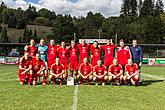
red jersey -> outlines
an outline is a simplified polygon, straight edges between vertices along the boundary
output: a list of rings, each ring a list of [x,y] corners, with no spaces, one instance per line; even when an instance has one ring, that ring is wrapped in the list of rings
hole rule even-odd
[[[112,64],[109,68],[109,72],[110,72],[115,75],[117,75],[121,72],[119,71],[122,71],[122,66],[118,64],[117,66],[116,66]]]
[[[32,67],[32,59],[30,58],[29,57],[26,61],[24,57],[22,57],[19,63],[20,66],[22,66],[22,68],[26,68],[27,70],[31,65]]]
[[[101,58],[101,55],[102,49],[98,47],[98,48],[93,47],[95,46],[91,46],[90,51],[91,49],[91,55],[92,53],[93,57],[92,59],[96,59],[97,60]]]
[[[55,63],[51,66],[51,70],[55,71],[54,72],[54,74],[61,74],[64,69],[64,66],[62,64],[56,65]]]
[[[73,61],[78,61],[78,47],[76,45],[74,48],[70,47],[69,52],[70,60]]]
[[[33,70],[38,71],[42,68],[40,67],[46,67],[46,66],[43,60],[41,59],[37,60],[36,58],[31,59],[33,60],[32,64],[33,68]]]
[[[105,52],[105,56],[104,54],[105,58],[114,58],[114,52],[117,47],[116,45],[106,45],[102,46],[102,47]]]
[[[88,58],[88,53],[90,48],[90,44],[86,44],[84,47],[82,44],[79,44],[78,46],[80,53],[80,60],[83,60],[84,58]]]
[[[86,76],[92,72],[92,65],[88,63],[87,65],[84,63],[82,63],[79,68],[79,72],[80,70],[83,76]]]
[[[127,64],[125,67],[125,72],[128,72],[129,75],[131,75],[135,73],[137,70],[138,72],[138,68],[137,64],[133,63],[133,65],[131,66]]]
[[[131,53],[129,49],[130,48],[120,47],[119,47],[117,51],[117,59],[119,63],[119,64],[124,65],[126,65],[128,63],[128,59],[132,58],[131,57]]]
[[[97,72],[95,73],[99,76],[104,75],[104,74],[106,71],[106,67],[103,65],[99,67],[100,66],[96,65],[93,70],[95,72]]]
[[[61,59],[59,60],[64,59],[68,59],[69,55],[69,50],[66,48],[59,47],[57,50],[58,54],[58,57]]]
[[[57,49],[58,47],[54,45],[52,46],[53,45],[48,45],[48,60],[52,60],[55,61],[55,59],[57,56]]]
[[[35,57],[37,52],[38,52],[38,50],[36,46],[33,46],[29,45],[27,49],[27,50],[24,51],[29,53],[29,56],[34,57]]]

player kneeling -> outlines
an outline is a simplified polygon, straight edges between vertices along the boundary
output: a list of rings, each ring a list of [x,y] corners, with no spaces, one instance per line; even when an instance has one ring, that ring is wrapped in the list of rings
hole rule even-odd
[[[102,62],[103,61],[99,60],[98,59],[97,64],[94,68],[93,70],[94,74],[94,78],[93,79],[96,83],[96,87],[98,84],[98,82],[102,82],[103,87],[104,86],[106,81],[108,80],[108,78],[106,68],[103,64],[102,66]]]
[[[65,69],[63,65],[63,64],[60,63],[60,59],[58,58],[56,58],[56,61],[51,67],[49,78],[52,82],[53,81],[54,86],[56,83],[56,79],[59,79],[60,81],[60,85],[62,85],[63,78],[64,80],[66,78],[66,74],[63,73],[65,73]]]
[[[32,68],[32,60],[30,56],[29,58],[29,53],[27,52],[25,52],[24,56],[20,59],[19,66],[18,75],[20,80],[20,84],[23,85],[27,79],[28,85],[30,85],[32,81],[32,73],[33,75]]]
[[[126,75],[125,74],[124,79],[126,84],[130,83],[134,85],[138,85],[140,76],[139,77],[139,72],[137,64],[133,63],[132,59],[128,59],[128,63],[125,67],[125,71]]]
[[[92,70],[92,65],[89,63],[87,58],[83,58],[85,59],[83,61],[85,62],[80,65],[78,73],[80,74],[77,75],[77,79],[81,82],[81,85],[84,85],[84,80],[87,81],[88,85],[90,85],[90,81],[91,82],[93,78],[92,73],[93,73]]]
[[[110,66],[108,72],[109,70],[109,80],[112,82],[116,82],[118,86],[119,85],[122,84],[123,78],[123,74],[122,76],[123,72],[122,67],[120,64],[119,65],[117,59],[114,59],[113,62],[114,63]]]
[[[36,55],[36,58],[33,58],[33,85],[36,85],[36,83],[38,79],[38,77],[44,76],[43,77],[42,85],[46,85],[46,83],[47,75],[45,74],[46,66],[44,62],[40,57],[40,55],[38,52]]]

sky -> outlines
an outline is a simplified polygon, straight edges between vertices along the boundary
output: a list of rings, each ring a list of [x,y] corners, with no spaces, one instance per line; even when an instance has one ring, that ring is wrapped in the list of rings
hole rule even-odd
[[[100,12],[103,16],[107,17],[112,16],[118,16],[120,13],[121,6],[122,2],[122,0],[0,0],[0,2],[5,2],[5,4],[9,7],[16,8],[20,7],[25,10],[26,9],[27,9],[29,4],[36,7],[37,11],[38,10],[42,8],[46,8],[52,11],[54,11],[58,14],[72,14],[70,15],[78,17],[81,16],[86,16],[87,14],[87,12],[91,11],[95,13]],[[163,1],[165,5],[165,0],[163,0]]]

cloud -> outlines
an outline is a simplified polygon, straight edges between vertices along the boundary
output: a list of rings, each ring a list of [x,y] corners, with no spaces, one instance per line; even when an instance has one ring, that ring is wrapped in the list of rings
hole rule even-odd
[[[38,3],[27,2],[24,0],[3,0],[8,7],[16,8],[21,7],[23,9],[27,9],[29,4],[36,7],[37,11],[38,10],[42,8],[46,8],[50,10],[54,11],[58,14],[71,14],[73,16],[77,16],[75,17],[82,16],[86,16],[87,14],[87,12],[91,11],[95,13],[98,12],[99,12],[105,16],[105,17],[112,16],[118,16],[120,13],[121,6],[122,2],[122,0],[77,0],[76,2],[72,2],[68,0],[39,0]],[[165,0],[162,1],[165,3]],[[0,0],[1,2],[2,0]]]

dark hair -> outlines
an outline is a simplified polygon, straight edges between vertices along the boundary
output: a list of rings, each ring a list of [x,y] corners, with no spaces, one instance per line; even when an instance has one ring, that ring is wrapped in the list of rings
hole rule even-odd
[[[124,42],[123,38],[122,40],[121,38],[119,42]]]

